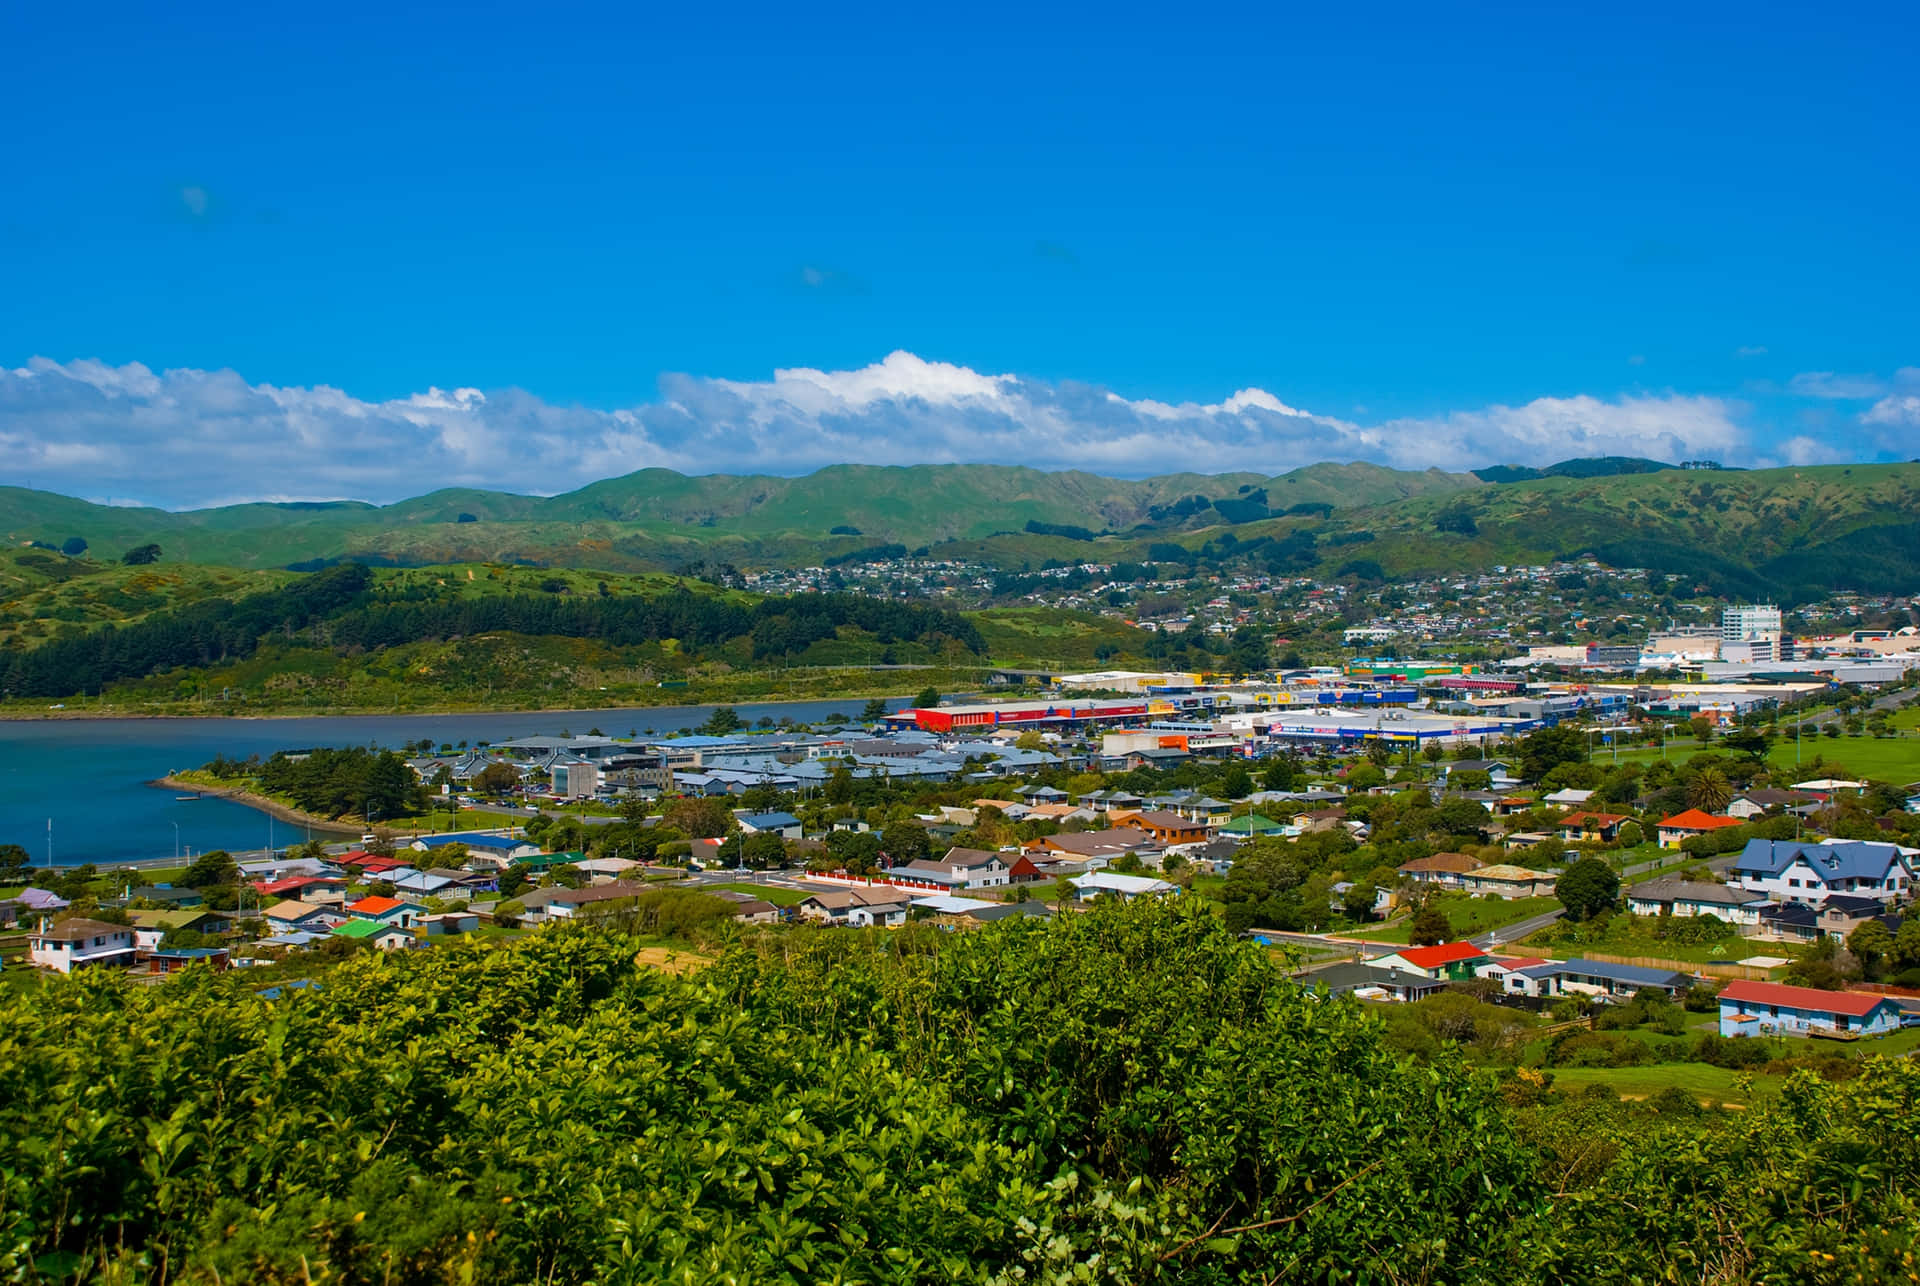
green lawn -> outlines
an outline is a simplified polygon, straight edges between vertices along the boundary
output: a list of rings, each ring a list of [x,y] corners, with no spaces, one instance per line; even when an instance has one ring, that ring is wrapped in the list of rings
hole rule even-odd
[[[706,887],[736,891],[757,897],[776,906],[784,907],[796,905],[810,895],[807,891],[777,886],[742,882],[712,885]]]
[[[1611,918],[1604,936],[1590,940],[1578,935],[1560,936],[1559,926],[1551,926],[1525,940],[1524,946],[1557,956],[1601,955],[1670,961],[1677,966],[1712,963],[1733,964],[1755,954],[1791,958],[1801,953],[1797,945],[1781,943],[1759,943],[1736,937],[1712,944],[1684,945],[1653,937],[1648,930],[1651,921],[1619,913]]]
[[[1553,896],[1510,900],[1491,898],[1473,898],[1461,893],[1444,893],[1435,898],[1434,905],[1444,913],[1453,927],[1455,938],[1472,937],[1556,909],[1560,904]],[[1409,941],[1412,920],[1410,916],[1391,926],[1341,935],[1381,942],[1405,943]]]
[[[1911,734],[1894,737],[1844,736],[1837,738],[1807,735],[1800,741],[1798,761],[1793,736],[1783,735],[1773,747],[1767,759],[1776,776],[1790,782],[1796,770],[1810,776],[1831,774],[1809,767],[1815,755],[1844,766],[1848,773],[1856,778],[1883,781],[1900,786],[1920,779],[1920,737]],[[1684,744],[1668,743],[1664,758],[1675,765],[1684,762],[1702,749],[1690,740]],[[1621,761],[1653,762],[1663,758],[1661,748],[1640,748],[1620,751]],[[1920,721],[1920,711],[1901,711],[1896,720]],[[1611,762],[1610,756],[1596,755],[1595,762],[1604,766]]]

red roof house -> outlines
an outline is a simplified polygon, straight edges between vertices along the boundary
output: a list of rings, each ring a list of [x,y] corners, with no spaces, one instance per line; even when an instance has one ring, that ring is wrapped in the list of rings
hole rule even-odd
[[[1677,848],[1687,838],[1742,824],[1741,820],[1730,817],[1712,815],[1694,807],[1664,819],[1657,824],[1657,841],[1661,848]]]
[[[1451,978],[1471,979],[1477,967],[1488,961],[1486,953],[1470,942],[1462,941],[1423,947],[1411,947],[1374,959],[1370,964],[1380,968],[1397,968],[1433,979],[1444,980]]]

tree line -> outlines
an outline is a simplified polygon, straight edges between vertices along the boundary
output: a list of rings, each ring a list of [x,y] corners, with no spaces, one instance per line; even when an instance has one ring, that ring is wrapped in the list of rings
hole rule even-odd
[[[305,576],[285,587],[232,599],[213,599],[151,615],[135,623],[57,637],[37,648],[0,651],[0,695],[43,698],[95,693],[115,682],[248,658],[268,640],[370,650],[498,632],[599,640],[614,645],[635,645],[675,638],[696,649],[749,640],[754,659],[778,660],[796,655],[847,625],[863,630],[884,644],[913,641],[936,649],[950,639],[977,655],[986,647],[974,623],[952,610],[848,594],[804,594],[744,604],[682,590],[656,596],[576,598],[539,593],[389,602],[373,602],[372,572],[360,564],[343,564]]]

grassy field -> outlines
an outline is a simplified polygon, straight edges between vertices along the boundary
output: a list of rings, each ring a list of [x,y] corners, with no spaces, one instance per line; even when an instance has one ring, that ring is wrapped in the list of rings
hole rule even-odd
[[[1470,897],[1464,894],[1446,893],[1438,896],[1433,904],[1447,916],[1457,938],[1471,937],[1554,910],[1559,906],[1558,900],[1549,896],[1512,900]],[[1380,942],[1405,943],[1409,941],[1412,919],[1410,915],[1395,925],[1343,935]]]
[[[1795,743],[1790,737],[1774,744],[1767,761],[1776,778],[1797,781],[1796,772],[1807,777],[1837,775],[1833,770],[1837,765],[1853,778],[1888,782],[1899,786],[1920,780],[1920,735],[1877,738],[1868,736],[1807,737],[1800,743],[1797,761]],[[1670,743],[1665,749],[1664,759],[1673,764],[1683,763],[1703,748],[1690,741],[1684,744]],[[1646,763],[1663,759],[1661,748],[1640,748],[1620,751],[1620,760]],[[1896,718],[1920,722],[1920,711],[1902,711]],[[1597,755],[1596,763],[1610,763],[1610,757]],[[1822,767],[1811,765],[1816,755],[1822,759]]]
[[[742,882],[718,884],[705,887],[731,890],[757,897],[776,906],[784,907],[796,905],[810,895],[807,891],[772,885]]]

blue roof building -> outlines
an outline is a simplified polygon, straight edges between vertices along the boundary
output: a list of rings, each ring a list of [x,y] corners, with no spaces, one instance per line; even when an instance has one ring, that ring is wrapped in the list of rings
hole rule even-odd
[[[1729,872],[1729,881],[1776,901],[1818,905],[1834,894],[1862,894],[1883,902],[1902,897],[1914,883],[1920,851],[1889,843],[1866,841],[1828,841],[1818,843],[1753,839],[1735,859]]]

